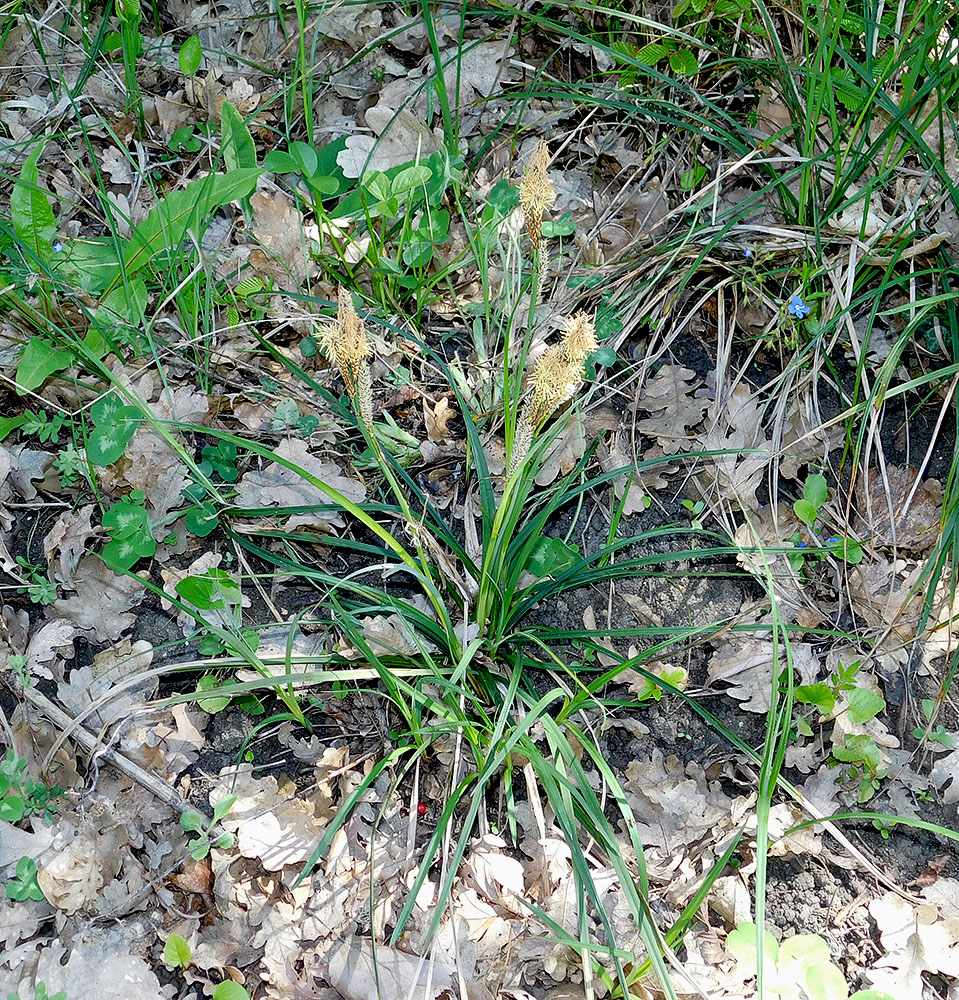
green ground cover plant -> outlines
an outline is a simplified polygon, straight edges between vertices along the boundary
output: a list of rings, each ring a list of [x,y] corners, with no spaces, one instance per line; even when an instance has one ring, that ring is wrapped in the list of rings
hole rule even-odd
[[[25,730],[46,767],[85,725],[111,750],[170,769],[154,792],[210,796],[172,819],[169,852],[154,831],[89,835],[166,859],[170,910],[153,957],[223,1000],[289,991],[257,930],[262,967],[233,983],[184,890],[240,922],[238,897],[213,897],[212,877],[235,886],[228,856],[277,881],[270,913],[316,911],[312,941],[355,928],[386,953],[448,954],[450,937],[484,938],[462,915],[464,898],[504,937],[488,952],[522,952],[523,969],[487,964],[490,991],[569,978],[590,998],[730,994],[732,974],[751,995],[889,1000],[958,975],[945,948],[896,980],[881,964],[840,969],[821,930],[776,941],[769,933],[775,860],[825,830],[848,848],[856,828],[887,839],[929,834],[954,843],[955,631],[957,325],[954,252],[959,196],[953,6],[913,0],[893,8],[693,0],[669,11],[621,5],[349,5],[347,18],[298,0],[225,36],[164,4],[67,5],[60,46],[80,45],[67,75],[33,7],[25,34],[2,12],[0,40],[34,45],[39,77],[68,118],[28,134],[7,104],[1,221],[0,564],[19,603],[2,619],[17,719],[1,718],[0,815],[24,835],[31,815],[52,823],[63,792],[26,773]],[[14,857],[7,897],[79,916],[100,905],[65,892],[54,861]],[[131,628],[124,587],[176,626],[175,664],[142,665],[133,646],[98,664]],[[228,776],[201,774],[192,728],[225,726],[238,708],[245,727]],[[748,889],[748,912],[722,916],[721,947],[706,961],[703,913],[737,877]],[[150,892],[104,847],[115,909]],[[695,760],[658,741],[676,716],[706,735]],[[25,513],[37,496],[68,508],[31,548]],[[123,92],[116,108],[87,110],[84,85],[112,72]],[[283,734],[283,768],[314,767],[305,797],[259,752]],[[70,711],[53,736],[29,716],[53,688]],[[315,903],[319,880],[362,885],[361,903]],[[99,757],[91,750],[69,794],[98,796]],[[289,851],[277,860],[252,833],[267,814]],[[135,739],[122,734],[150,708],[176,720]],[[797,776],[811,771],[832,791],[817,801]],[[557,847],[534,879],[518,860]],[[880,906],[872,939],[897,954]],[[379,742],[348,714],[371,705]],[[697,586],[716,588],[705,612],[689,598]],[[296,975],[323,976],[296,950]],[[615,754],[617,726],[640,741]],[[53,981],[38,958],[30,984]],[[347,879],[343,857],[367,849]],[[36,645],[42,623],[65,631]]]

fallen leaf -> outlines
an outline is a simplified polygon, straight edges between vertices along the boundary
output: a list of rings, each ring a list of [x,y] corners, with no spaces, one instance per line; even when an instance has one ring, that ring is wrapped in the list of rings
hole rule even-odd
[[[81,630],[94,633],[99,642],[104,643],[118,639],[125,630],[133,626],[136,617],[128,611],[142,600],[146,589],[137,578],[117,575],[97,556],[88,553],[80,561],[74,575],[75,597],[58,599],[52,606],[54,614],[73,623]]]
[[[888,892],[880,899],[873,900],[869,905],[869,911],[879,928],[881,943],[886,952],[864,976],[875,989],[886,992],[897,998],[920,997],[924,991],[922,972],[926,971],[951,977],[959,977],[959,918],[940,918],[939,910],[932,905],[917,908],[893,892]]]
[[[241,507],[300,506],[312,506],[332,503],[328,495],[294,471],[274,461],[261,470],[251,470],[244,475],[238,484],[235,505]],[[342,475],[340,467],[332,463],[324,462],[309,453],[305,442],[299,439],[286,439],[274,450],[274,454],[295,464],[298,468],[315,477],[356,503],[362,502],[366,495],[365,487],[356,480]],[[341,526],[345,523],[339,511],[331,510],[298,515],[291,521],[291,525],[318,524]]]
[[[407,1000],[411,995],[421,1000],[437,1000],[446,990],[458,992],[458,978],[455,967],[404,953],[384,945],[375,945],[371,940],[354,937],[334,944],[326,958],[328,969],[326,978],[331,986],[340,992],[345,1000],[370,1000],[371,996],[383,1000]]]

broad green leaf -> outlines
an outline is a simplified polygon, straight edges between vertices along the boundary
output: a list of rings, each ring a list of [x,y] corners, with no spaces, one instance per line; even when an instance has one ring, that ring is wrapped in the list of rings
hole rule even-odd
[[[796,516],[804,523],[810,526],[813,525],[818,515],[818,508],[806,499],[801,499],[794,502],[793,506]]]
[[[223,796],[217,800],[214,806],[213,813],[213,819],[214,823],[219,822],[230,812],[237,799],[237,795],[232,793]]]
[[[307,143],[297,141],[290,144],[290,154],[299,163],[299,169],[307,176],[312,176],[317,173],[318,163],[318,158],[315,149]]]
[[[845,693],[849,703],[848,717],[852,723],[861,724],[873,718],[881,712],[885,706],[885,701],[880,695],[866,688],[856,686]]]
[[[842,559],[851,565],[855,565],[861,562],[863,558],[863,551],[859,542],[852,539],[844,539],[841,540],[842,552]]]
[[[25,811],[25,806],[23,800],[18,796],[9,796],[0,800],[0,818],[11,823],[17,823],[22,819]]]
[[[218,526],[218,514],[215,506],[209,502],[201,502],[187,512],[185,518],[186,527],[189,532],[197,537],[205,537],[212,533]]]
[[[386,174],[378,171],[370,171],[364,175],[361,183],[363,188],[367,195],[368,199],[377,202],[384,202],[390,198],[391,191],[389,179]]]
[[[693,53],[686,50],[677,50],[669,53],[669,60],[670,69],[678,75],[685,75],[687,76],[695,74],[699,69],[698,61]]]
[[[432,175],[430,168],[422,164],[416,164],[403,169],[391,180],[391,193],[393,197],[398,197],[426,183]]]
[[[828,490],[826,477],[820,474],[810,474],[805,481],[803,495],[803,499],[809,502],[819,511],[826,502]]]
[[[835,706],[836,697],[831,687],[823,682],[810,685],[800,685],[795,688],[795,700],[800,703],[813,705],[817,707],[822,715],[829,715]]]
[[[264,168],[269,171],[275,173],[290,173],[300,170],[299,162],[289,153],[285,151],[275,150],[271,150],[265,155],[263,163]]]
[[[248,127],[235,107],[228,101],[224,101],[221,112],[221,143],[225,166],[229,172],[244,168],[257,168],[257,162],[255,144]]]
[[[165,964],[174,968],[187,966],[192,957],[192,950],[188,942],[180,935],[174,932],[170,934],[164,946],[163,955]]]
[[[249,995],[243,987],[236,983],[230,980],[225,980],[213,988],[212,995],[212,1000],[249,1000]]]
[[[229,605],[239,605],[242,600],[242,592],[236,582],[223,570],[213,568],[205,575],[195,575],[184,578],[175,587],[176,593],[199,610],[224,610]]]
[[[32,391],[40,387],[50,375],[65,370],[73,363],[74,358],[71,353],[58,349],[46,339],[33,335],[24,348],[17,367],[16,382],[18,390]]]
[[[212,174],[194,181],[182,190],[172,192],[153,208],[144,221],[134,231],[124,257],[123,265],[128,274],[144,266],[158,253],[176,248],[189,231],[199,240],[207,216],[221,206],[251,194],[262,171],[258,168],[241,168],[225,174]],[[119,280],[119,273],[113,277],[115,282]]]
[[[12,191],[10,200],[11,216],[18,237],[43,261],[52,255],[51,246],[56,234],[56,220],[49,199],[49,193],[39,186],[38,160],[46,144],[44,139],[26,160]]]
[[[530,573],[538,578],[559,574],[570,568],[580,560],[580,556],[578,546],[570,546],[561,539],[549,537],[539,537],[531,553],[527,567]]]
[[[180,824],[183,830],[187,832],[202,832],[204,829],[202,817],[195,811],[189,810],[181,814],[180,820]]]
[[[22,415],[0,418],[0,443],[14,430],[26,422],[28,418],[26,414],[20,414]]]
[[[227,707],[231,698],[222,696],[209,697],[196,699],[198,706],[205,712],[211,715],[218,713]],[[220,687],[220,681],[216,676],[207,674],[198,679],[196,692],[214,691]]]
[[[184,42],[179,51],[178,55],[179,67],[184,76],[194,76],[199,68],[202,57],[202,48],[200,40],[197,35],[192,35]]]

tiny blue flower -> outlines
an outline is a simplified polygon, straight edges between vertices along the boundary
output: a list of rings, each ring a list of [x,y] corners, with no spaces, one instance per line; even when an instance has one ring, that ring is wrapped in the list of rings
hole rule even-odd
[[[755,255],[751,248],[743,248],[743,258],[751,258]]]
[[[811,311],[809,306],[805,304],[799,295],[795,294],[792,298],[788,308],[789,313],[798,319],[804,319]]]
[[[799,541],[797,544],[799,548],[803,548],[807,547],[807,543],[804,541]]]
[[[831,537],[826,540],[827,544],[831,545],[835,545],[839,543],[839,539],[835,537]]]
[[[64,243],[57,241],[52,244],[52,249],[55,253],[59,253],[63,252],[64,248]]]

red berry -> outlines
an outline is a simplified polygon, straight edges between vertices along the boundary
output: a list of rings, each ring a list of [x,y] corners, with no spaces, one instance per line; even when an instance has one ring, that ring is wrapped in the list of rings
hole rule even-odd
[[[421,816],[425,816],[427,812],[428,808],[426,802],[419,802],[417,806],[417,813]]]

